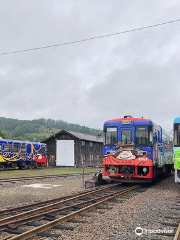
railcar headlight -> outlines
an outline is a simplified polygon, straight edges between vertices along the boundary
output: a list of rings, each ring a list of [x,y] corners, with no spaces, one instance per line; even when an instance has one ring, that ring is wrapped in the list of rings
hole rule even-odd
[[[148,170],[147,167],[143,167],[143,171],[145,174]]]

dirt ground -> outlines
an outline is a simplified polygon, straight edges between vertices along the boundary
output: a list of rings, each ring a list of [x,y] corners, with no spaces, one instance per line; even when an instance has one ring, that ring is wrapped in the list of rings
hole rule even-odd
[[[37,179],[28,181],[18,182],[3,183],[0,187],[0,208],[4,208],[10,206],[15,206],[33,202],[38,201],[46,200],[72,194],[79,191],[83,191],[84,190],[83,185],[83,179],[81,175],[77,176],[69,176],[65,178],[61,178],[53,179],[55,178],[47,179]],[[32,187],[28,186],[33,184],[39,184],[39,185],[43,184],[58,185],[56,186],[52,186],[44,185],[48,188],[44,188],[44,186],[39,186],[36,185]],[[93,174],[92,174],[85,176],[85,180],[87,179],[91,179]]]

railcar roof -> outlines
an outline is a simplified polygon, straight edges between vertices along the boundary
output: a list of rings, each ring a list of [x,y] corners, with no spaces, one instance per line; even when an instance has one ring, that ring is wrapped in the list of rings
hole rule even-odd
[[[137,118],[127,117],[128,118],[123,118],[108,120],[104,123],[104,126],[118,126],[120,124],[121,126],[121,124],[124,125],[121,122],[126,121],[133,121],[133,124],[136,125],[149,125],[154,126],[158,129],[162,129],[162,132],[168,135],[168,133],[164,130],[163,130],[161,126],[156,124],[150,119],[141,118]],[[128,126],[130,124],[125,125],[125,123],[124,126]],[[179,119],[180,121],[180,118]]]
[[[6,143],[7,142],[11,144],[14,143],[20,143],[24,144],[31,143],[34,145],[40,145],[38,144],[43,145],[47,145],[43,143],[34,142],[26,141],[14,140],[4,139],[0,139],[0,143]]]
[[[180,123],[180,117],[176,117],[174,120],[174,123]]]
[[[121,118],[117,119],[108,120],[105,122],[118,122],[130,120],[131,121],[152,121],[150,119],[140,118]]]

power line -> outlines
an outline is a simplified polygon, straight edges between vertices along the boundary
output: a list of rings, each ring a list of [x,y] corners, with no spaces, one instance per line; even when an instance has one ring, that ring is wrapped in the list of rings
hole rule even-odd
[[[124,34],[132,32],[138,31],[155,27],[158,27],[164,25],[171,24],[176,22],[180,22],[180,19],[175,19],[177,20],[166,21],[168,22],[163,22],[151,25],[141,27],[128,30],[112,33],[104,35],[102,35],[86,38],[83,39],[66,42],[64,42],[56,44],[43,46],[18,50],[8,52],[4,52],[0,53],[0,56],[5,55],[20,53],[25,52],[34,51],[44,49],[57,47],[67,45],[75,44],[77,43],[89,41],[98,39],[105,38],[122,34]]]

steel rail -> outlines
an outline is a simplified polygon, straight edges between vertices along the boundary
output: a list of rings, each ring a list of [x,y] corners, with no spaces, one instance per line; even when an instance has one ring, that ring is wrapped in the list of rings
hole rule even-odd
[[[30,230],[17,236],[15,236],[8,238],[9,240],[23,240],[28,239],[35,236],[39,233],[41,233],[50,229],[60,224],[61,223],[73,218],[80,214],[88,211],[102,204],[120,196],[128,192],[130,192],[140,186],[134,186],[127,189],[122,192],[119,192],[113,195],[114,196],[107,197],[104,199],[96,203],[94,203],[88,206],[67,215],[45,224],[36,228]]]
[[[20,181],[29,180],[36,179],[51,178],[65,177],[68,175],[47,175],[43,176],[26,177],[12,178],[3,178],[5,179],[1,178],[0,181],[0,183],[9,182],[16,181]],[[71,174],[70,176],[72,176]]]
[[[68,174],[56,175],[52,175],[36,176],[24,177],[14,178],[16,177],[12,178],[0,178],[0,183],[3,183],[15,181],[19,181],[28,180],[37,179],[52,178],[60,178],[72,176],[81,176],[82,174],[83,173],[79,173],[75,174]],[[88,175],[91,173],[87,173],[84,175]]]
[[[15,220],[19,220],[23,218],[24,217],[31,216],[32,214],[41,213],[41,212],[49,210],[60,205],[60,204],[64,204],[75,200],[79,200],[79,199],[84,197],[87,196],[98,193],[105,191],[108,189],[113,188],[122,184],[114,184],[116,185],[106,187],[101,189],[91,191],[91,192],[86,193],[78,195],[74,197],[69,198],[55,203],[50,204],[46,206],[40,207],[33,210],[28,211],[9,217],[5,218],[0,220],[0,228],[6,224],[10,224],[11,222]]]

